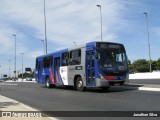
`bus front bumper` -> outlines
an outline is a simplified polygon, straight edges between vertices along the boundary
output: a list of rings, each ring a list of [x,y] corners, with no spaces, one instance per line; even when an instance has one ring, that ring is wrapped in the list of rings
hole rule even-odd
[[[128,84],[129,80],[130,79],[116,80],[108,80],[104,79],[96,78],[96,87],[107,87],[117,85],[121,85]]]
[[[108,81],[104,79],[96,78],[96,87],[109,87],[110,85]]]

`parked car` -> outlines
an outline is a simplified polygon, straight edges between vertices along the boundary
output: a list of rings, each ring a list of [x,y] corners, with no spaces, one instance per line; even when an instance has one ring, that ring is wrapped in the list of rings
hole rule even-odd
[[[32,78],[31,77],[27,77],[26,80],[27,81],[32,81]]]

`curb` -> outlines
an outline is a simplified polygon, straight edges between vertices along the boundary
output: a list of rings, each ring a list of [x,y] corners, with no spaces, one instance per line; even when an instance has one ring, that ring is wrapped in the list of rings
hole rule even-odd
[[[160,90],[160,88],[156,88],[144,87],[139,87],[138,90],[149,91],[154,91],[159,92]]]
[[[152,91],[159,92],[160,90],[160,85],[148,84],[128,84],[128,87],[135,88],[137,88],[137,90],[148,91]]]

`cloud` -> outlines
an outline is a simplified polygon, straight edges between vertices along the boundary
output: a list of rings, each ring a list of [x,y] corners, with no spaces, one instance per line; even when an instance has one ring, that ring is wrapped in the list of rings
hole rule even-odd
[[[120,25],[119,21],[121,20],[120,14],[120,10],[123,10],[123,4],[114,0],[104,1],[94,0],[94,2],[91,0],[86,1],[86,0],[79,1],[75,0],[65,0],[61,1],[57,0],[53,1],[54,0],[46,0],[46,4],[47,24],[47,30],[48,40],[50,41],[57,42],[57,39],[53,39],[56,38],[54,37],[61,38],[64,36],[65,39],[67,37],[72,39],[72,37],[77,39],[77,42],[80,38],[82,40],[81,36],[85,36],[89,33],[95,33],[100,30],[100,25],[99,8],[95,5],[99,3],[103,3],[102,7],[103,23],[103,27],[104,33],[106,29],[113,31],[112,30],[114,25],[118,24],[119,25]],[[29,1],[16,0],[9,3],[7,0],[6,1],[3,8],[3,13],[4,11],[8,15],[10,20],[15,20],[13,21],[17,23],[17,25],[22,25],[25,27],[29,26],[34,29],[38,32],[32,36],[42,38],[44,34],[43,8],[43,0],[42,2],[34,1],[29,0]],[[60,43],[64,40],[58,39],[59,43]],[[20,31],[24,32],[25,28]],[[86,39],[83,41],[91,41]],[[4,8],[11,8],[9,9],[4,9]],[[118,26],[117,26],[113,28],[118,28]]]
[[[126,9],[126,2],[117,0],[46,0],[46,6],[47,28],[47,36],[48,40],[49,52],[56,50],[73,46],[75,41],[78,44],[85,43],[91,41],[100,41],[100,13],[99,8],[95,5],[99,4],[102,5],[103,31],[103,41],[112,41],[116,42],[118,37],[117,32],[128,25],[128,21],[122,22],[124,20],[124,16]],[[44,27],[43,4],[43,0],[12,0],[1,0],[0,9],[1,7],[0,16],[0,45],[2,46],[0,49],[0,54],[10,55],[14,59],[14,38],[12,34],[17,34],[17,55],[20,60],[20,53],[24,52],[24,56],[29,59],[26,64],[29,66],[31,62],[33,67],[35,57],[43,54],[42,42],[41,41],[44,37]]]
[[[0,34],[0,47],[1,45],[0,50],[0,54],[9,54],[10,55],[11,54],[9,50],[13,49],[12,43],[13,45],[14,41],[10,40],[10,36],[11,36],[13,35],[8,33],[11,32],[11,34],[13,30],[7,27],[1,26],[0,31],[1,31]]]
[[[34,59],[38,56],[43,55],[44,52],[41,50],[36,50],[38,51],[34,51],[30,53],[30,57],[34,58]]]
[[[100,37],[100,19],[99,8],[95,5],[98,4],[98,1],[91,1],[85,2],[87,1],[82,1],[81,4],[79,2],[73,1],[75,2],[67,2],[67,4],[63,3],[63,9],[62,7],[58,8],[54,11],[47,11],[47,34],[51,41],[61,44],[68,45],[69,40],[70,41],[76,41],[76,42],[80,41],[85,42],[89,41],[96,40],[98,41]],[[115,28],[119,28],[122,23],[120,23],[121,19],[121,14],[119,14],[122,8],[124,9],[120,4],[119,2],[113,1],[108,1],[110,2],[103,1],[102,9],[103,19],[103,26],[104,40],[106,41],[111,36],[116,36],[114,33]],[[54,10],[54,4],[52,7],[53,7]],[[115,38],[117,37],[113,37],[111,38]]]
[[[160,27],[156,27],[154,28],[153,28],[151,32],[155,33],[160,39]]]

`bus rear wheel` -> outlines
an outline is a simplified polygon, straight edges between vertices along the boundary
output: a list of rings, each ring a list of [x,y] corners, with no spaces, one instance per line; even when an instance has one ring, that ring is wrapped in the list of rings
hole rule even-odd
[[[49,77],[47,77],[45,83],[45,87],[47,88],[51,88],[50,80]]]
[[[85,87],[84,89],[82,78],[80,77],[78,77],[76,81],[76,87],[78,91],[84,91]]]

